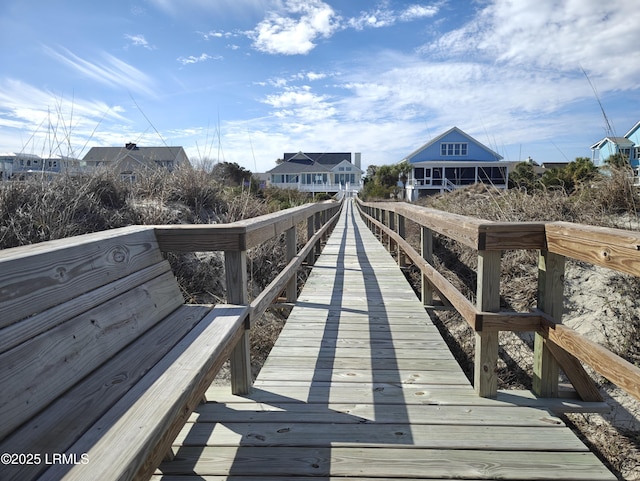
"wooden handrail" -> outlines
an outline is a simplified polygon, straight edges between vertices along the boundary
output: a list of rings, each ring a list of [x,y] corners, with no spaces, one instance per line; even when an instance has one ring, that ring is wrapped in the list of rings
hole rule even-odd
[[[547,249],[552,252],[589,263],[635,276],[640,278],[640,232],[573,224],[566,222],[554,222],[546,225],[545,230]]]
[[[361,207],[381,210],[403,216],[435,232],[476,250],[539,249],[546,249],[545,228],[546,222],[523,222],[515,223],[495,222],[446,212],[399,202],[387,202],[365,203],[358,199],[358,203]]]
[[[428,282],[431,287],[423,290],[423,296],[431,297],[430,290],[434,289],[456,309],[477,334],[476,344],[497,331],[534,331],[541,341],[536,340],[536,376],[544,379],[535,379],[534,390],[539,394],[553,396],[557,395],[558,362],[569,377],[579,395],[585,400],[602,400],[599,392],[578,361],[583,362],[633,396],[640,400],[640,369],[561,323],[564,256],[640,277],[640,233],[561,222],[517,222],[511,223],[487,221],[408,204],[390,202],[366,203],[356,199],[358,208],[370,227],[388,239],[390,249],[398,248],[398,259],[406,255],[423,274],[423,282]],[[535,249],[541,252],[538,309],[532,307],[532,312],[484,312],[481,306],[475,306],[426,260],[432,254],[417,252],[397,230],[397,215],[410,219],[428,232],[433,231],[476,250],[479,254],[512,249]],[[495,354],[476,350],[476,365],[487,362]],[[495,396],[497,386],[486,385],[475,388],[478,392],[491,397]],[[490,288],[495,292],[495,286],[482,286],[479,281],[477,297],[486,296],[481,289]],[[476,385],[486,382],[476,376]],[[499,264],[490,268],[499,270]]]
[[[297,270],[305,259],[312,259],[312,251],[319,252],[320,242],[334,223],[343,204],[332,201],[309,204],[257,217],[226,224],[188,225],[167,225],[146,227],[154,230],[161,251],[196,252],[219,251],[224,252],[227,293],[227,302],[251,307],[251,311],[245,326],[245,331],[231,354],[231,385],[233,394],[248,394],[252,383],[250,355],[249,331],[255,322],[285,288],[293,298],[296,291],[295,281]],[[247,285],[247,250],[279,236],[287,232],[287,256],[288,264],[253,302],[249,303]],[[306,221],[309,238],[304,248],[298,254],[295,230],[297,225]]]
[[[315,214],[334,208],[337,203],[330,201],[309,204],[253,218],[246,219],[227,224],[165,225],[153,226],[161,249],[165,251],[184,252],[229,251],[243,251],[255,247],[297,225]]]
[[[266,310],[277,298],[297,271],[307,259],[309,255],[329,229],[333,228],[340,215],[339,210],[323,227],[310,238],[305,246],[293,257],[285,268],[280,273],[254,300],[251,304],[251,326],[259,318],[263,315]]]

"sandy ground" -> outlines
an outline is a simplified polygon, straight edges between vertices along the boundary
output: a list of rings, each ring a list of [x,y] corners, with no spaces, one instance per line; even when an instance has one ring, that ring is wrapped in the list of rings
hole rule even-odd
[[[590,339],[604,345],[615,341],[615,333],[619,331],[621,322],[625,322],[629,315],[640,315],[640,293],[629,290],[628,278],[603,268],[572,263],[567,265],[565,273],[565,315],[563,322]],[[625,480],[640,480],[640,401],[634,398],[596,374],[591,373],[601,384],[601,391],[612,410],[606,414],[573,415],[569,417],[585,434],[588,440],[594,443],[605,457],[618,460],[618,468]]]

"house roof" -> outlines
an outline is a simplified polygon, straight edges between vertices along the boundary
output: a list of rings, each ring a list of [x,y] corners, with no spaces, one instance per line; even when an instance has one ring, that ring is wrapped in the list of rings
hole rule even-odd
[[[341,164],[349,164],[353,170],[363,172],[351,162],[351,153],[308,153],[298,152],[296,153],[285,153],[283,159],[285,160],[274,168],[268,171],[269,174],[288,174],[311,173],[327,173],[331,171]]]
[[[286,163],[292,159],[298,159],[305,158],[324,165],[336,165],[340,163],[344,160],[351,162],[352,156],[350,152],[344,153],[307,153],[300,152],[296,153],[285,153],[283,158]]]
[[[126,157],[130,157],[135,160],[142,163],[159,160],[176,160],[180,154],[185,150],[180,146],[150,147],[140,147],[134,146],[133,148],[121,147],[92,147],[86,155],[83,160],[87,161],[116,162]]]
[[[630,147],[636,145],[632,141],[625,137],[606,137],[589,147],[592,149],[598,149],[602,147],[605,143],[610,142],[616,145]]]
[[[407,160],[414,157],[423,151],[431,147],[452,133],[457,133],[461,135],[484,150],[489,153],[497,160],[502,160],[503,158],[501,155],[490,149],[463,131],[458,128],[454,126],[454,127],[450,129],[442,134],[434,138],[408,155],[404,160]]]
[[[625,135],[624,137],[627,138],[631,136],[639,127],[640,129],[640,121],[638,121]]]
[[[324,165],[311,161],[287,161],[266,172],[270,174],[288,174],[311,173],[327,173],[331,171],[331,169]]]

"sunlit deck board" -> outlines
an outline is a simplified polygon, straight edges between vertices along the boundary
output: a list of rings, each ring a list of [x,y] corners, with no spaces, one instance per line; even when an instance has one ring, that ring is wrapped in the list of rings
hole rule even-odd
[[[174,443],[175,460],[162,464],[154,481],[229,480],[247,481],[277,479],[378,479],[565,479],[610,480],[616,479],[563,423],[544,409],[516,406],[508,395],[495,400],[478,398],[392,258],[348,206],[318,260],[280,336],[248,396],[233,396],[226,386],[211,386],[206,395],[209,401],[198,408]]]

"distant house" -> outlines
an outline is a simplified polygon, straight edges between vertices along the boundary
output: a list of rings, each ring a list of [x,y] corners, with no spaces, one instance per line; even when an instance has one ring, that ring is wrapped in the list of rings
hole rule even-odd
[[[172,171],[181,165],[191,165],[183,148],[178,146],[152,147],[140,147],[133,143],[128,143],[123,147],[92,147],[83,159],[88,169],[93,170],[103,168],[109,169],[119,173],[123,179],[135,180],[138,175],[149,169],[162,168]]]
[[[11,178],[13,174],[13,164],[15,160],[16,154],[10,153],[0,154],[0,181],[7,180]]]
[[[413,201],[421,196],[450,191],[477,183],[489,184],[505,190],[508,186],[509,169],[516,163],[503,161],[503,157],[479,142],[458,128],[454,127],[433,139],[416,150],[403,159],[410,167],[406,188],[407,199]]]
[[[618,154],[622,154],[628,159],[633,170],[636,183],[640,177],[640,120],[622,137],[608,136],[597,142],[591,146],[593,163],[599,167],[604,166],[607,159],[613,155]]]
[[[83,170],[83,165],[81,160],[72,157],[62,156],[57,156],[43,157],[34,154],[20,153],[6,153],[0,155],[0,180],[4,180],[15,179],[19,180],[35,176],[42,176],[49,178],[62,173],[71,174],[77,174]]]
[[[287,188],[310,192],[337,192],[346,190],[359,191],[363,171],[361,169],[361,154],[356,152],[352,163],[352,153],[299,153],[285,153],[282,163],[267,172],[270,177],[270,185],[274,187]]]

